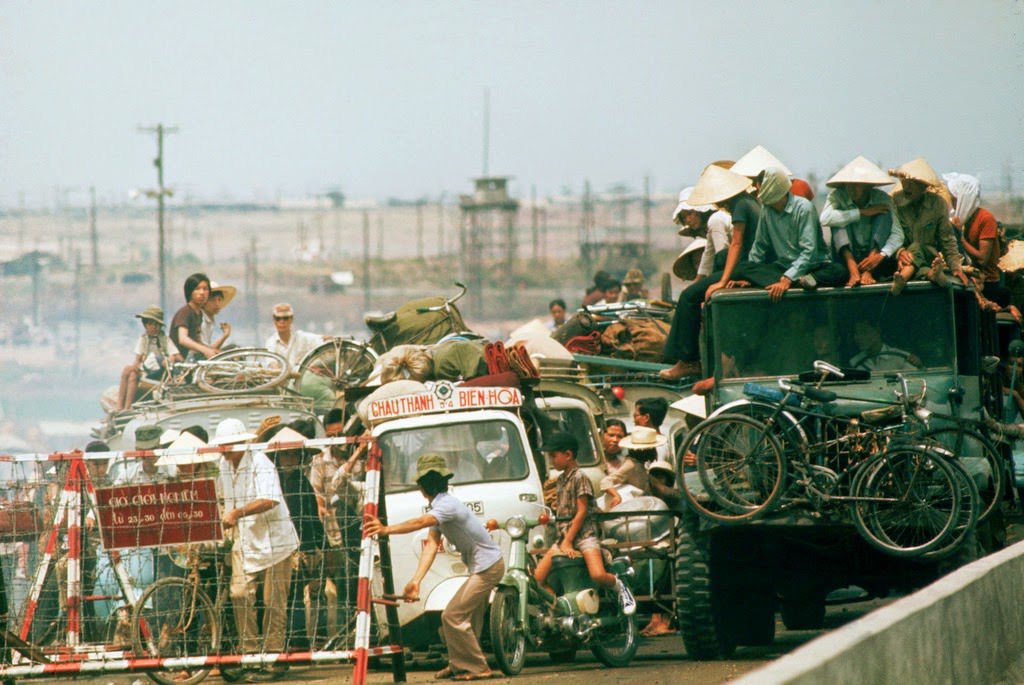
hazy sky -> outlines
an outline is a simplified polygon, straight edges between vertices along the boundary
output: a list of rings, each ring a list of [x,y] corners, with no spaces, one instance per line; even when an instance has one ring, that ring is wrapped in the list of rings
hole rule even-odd
[[[136,128],[161,122],[181,128],[166,140],[166,183],[196,197],[248,199],[311,194],[338,185],[352,198],[420,197],[465,192],[482,169],[483,91],[491,89],[490,172],[515,176],[514,192],[525,198],[533,184],[543,196],[581,188],[586,177],[597,191],[621,182],[639,190],[648,174],[656,192],[673,192],[693,182],[706,162],[739,156],[755,144],[764,144],[797,173],[827,175],[859,153],[890,167],[922,154],[939,170],[978,173],[985,189],[1001,189],[1007,164],[1018,192],[1024,187],[1024,2],[1009,0],[871,0],[587,2],[353,2],[0,0],[0,209],[51,203],[57,186],[79,189],[94,185],[102,198],[126,198],[130,188],[155,185],[155,140]]]

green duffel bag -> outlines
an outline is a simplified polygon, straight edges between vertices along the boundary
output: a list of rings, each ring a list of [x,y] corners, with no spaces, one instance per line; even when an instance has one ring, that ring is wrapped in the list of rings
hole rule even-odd
[[[433,347],[434,375],[437,380],[467,380],[488,373],[484,352],[484,340],[453,340]]]

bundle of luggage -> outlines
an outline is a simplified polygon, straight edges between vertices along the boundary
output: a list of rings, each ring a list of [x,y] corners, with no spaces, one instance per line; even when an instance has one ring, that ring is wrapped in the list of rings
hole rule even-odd
[[[421,382],[432,380],[465,381],[491,375],[513,373],[520,379],[538,378],[540,374],[523,344],[518,344],[507,347],[501,342],[492,342],[482,339],[459,336],[430,345],[400,345],[383,354],[378,362],[379,382],[383,384],[398,380],[413,380]]]
[[[653,316],[618,317],[600,316],[584,310],[577,313],[563,325],[551,333],[551,337],[564,345],[566,349],[575,354],[605,356],[636,361],[659,362],[663,360],[665,343],[671,325],[665,320]]]

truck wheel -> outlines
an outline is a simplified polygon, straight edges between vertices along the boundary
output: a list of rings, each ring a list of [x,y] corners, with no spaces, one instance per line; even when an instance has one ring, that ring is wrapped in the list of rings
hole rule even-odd
[[[709,562],[707,548],[695,539],[693,532],[697,527],[681,521],[677,528],[674,572],[675,576],[675,610],[680,632],[687,654],[695,659],[708,660],[727,657],[735,651],[736,641],[725,633],[721,608],[717,605],[721,598],[713,597]]]

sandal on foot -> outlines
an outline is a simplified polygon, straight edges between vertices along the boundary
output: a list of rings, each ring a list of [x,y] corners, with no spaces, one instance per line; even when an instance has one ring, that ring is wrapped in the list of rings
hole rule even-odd
[[[451,679],[455,677],[455,673],[451,666],[452,665],[448,665],[438,671],[434,675],[434,680],[440,680]]]
[[[490,671],[483,671],[485,672],[471,673],[464,673],[454,676],[452,680],[459,681],[465,681],[484,680],[493,678],[493,673]]]

